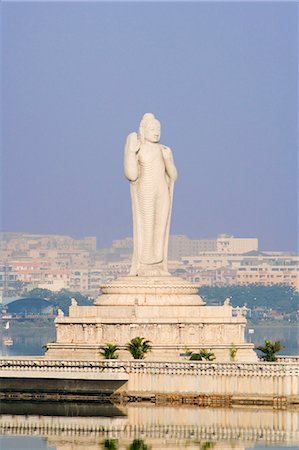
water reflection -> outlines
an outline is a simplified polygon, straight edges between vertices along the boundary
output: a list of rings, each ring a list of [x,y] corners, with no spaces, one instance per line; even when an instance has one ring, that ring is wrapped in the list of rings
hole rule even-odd
[[[210,409],[186,406],[177,407],[167,406],[156,406],[148,404],[132,404],[125,406],[108,404],[60,403],[45,404],[41,403],[19,403],[1,402],[0,435],[7,437],[33,436],[45,438],[49,447],[58,450],[73,450],[86,449],[90,450],[109,449],[173,449],[182,448],[207,450],[212,449],[228,449],[243,450],[259,444],[267,444],[269,449],[279,445],[295,445],[299,443],[299,416],[298,411],[233,408],[228,409],[220,408]]]
[[[126,417],[126,413],[124,409],[115,405],[112,403],[103,403],[97,402],[91,403],[81,402],[65,402],[61,401],[57,402],[29,402],[0,400],[0,415],[17,415],[39,416],[41,413],[45,416],[77,417],[115,417],[122,416]]]

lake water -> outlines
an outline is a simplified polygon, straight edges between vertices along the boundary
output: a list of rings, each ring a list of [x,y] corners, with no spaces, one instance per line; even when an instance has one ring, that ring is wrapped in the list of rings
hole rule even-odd
[[[253,343],[257,346],[263,344],[266,339],[273,341],[279,341],[286,347],[278,353],[281,355],[299,355],[299,329],[298,325],[291,324],[289,325],[278,325],[274,326],[272,325],[255,325],[246,328],[245,336],[247,341]],[[250,329],[254,330],[254,334],[249,334]]]
[[[57,403],[5,402],[1,401],[0,406],[0,450],[40,450],[44,449],[67,450],[82,450],[119,449],[133,450],[178,449],[223,450],[227,449],[238,450],[252,449],[261,450],[294,450],[299,448],[299,410],[276,410],[261,408],[206,408],[190,406],[157,406],[149,404],[132,404],[125,406],[79,403]],[[2,329],[1,350],[3,355],[40,355],[44,353],[43,345],[55,339],[55,329],[52,323],[42,327],[21,324],[12,326],[7,330]],[[279,340],[286,346],[282,354],[298,354],[298,329],[295,325],[287,327],[254,327],[255,332],[247,337],[254,343],[262,344],[264,339]]]

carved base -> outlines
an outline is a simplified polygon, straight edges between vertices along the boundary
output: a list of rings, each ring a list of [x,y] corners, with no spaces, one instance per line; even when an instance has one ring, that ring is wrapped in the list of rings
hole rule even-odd
[[[184,294],[198,295],[199,286],[177,277],[169,275],[167,276],[155,276],[151,277],[145,276],[129,276],[121,277],[111,282],[111,283],[102,285],[101,288],[103,294],[124,294],[128,293],[133,294],[139,293],[146,294]]]
[[[240,313],[237,317],[233,317],[231,305],[227,302],[222,306],[206,306],[198,293],[199,287],[177,277],[166,276],[162,277],[135,277],[129,276],[120,278],[101,287],[103,294],[96,301],[96,306],[78,306],[74,300],[69,310],[69,317],[60,314],[56,319],[57,335],[57,342],[48,346],[47,357],[56,358],[77,358],[96,359],[101,358],[99,349],[107,343],[114,343],[120,347],[120,357],[126,359],[130,358],[129,353],[124,350],[127,343],[133,338],[139,336],[151,341],[152,351],[147,357],[153,360],[181,360],[187,348],[194,352],[198,352],[203,347],[215,352],[218,361],[230,361],[229,348],[234,344],[238,349],[237,355],[240,361],[256,361],[257,357],[253,350],[253,345],[245,343],[244,334],[246,320]]]

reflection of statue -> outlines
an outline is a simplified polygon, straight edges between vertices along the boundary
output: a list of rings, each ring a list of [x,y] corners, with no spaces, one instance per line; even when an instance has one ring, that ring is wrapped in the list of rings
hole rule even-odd
[[[177,177],[177,173],[170,148],[160,144],[160,123],[153,114],[148,113],[143,116],[139,129],[139,133],[131,133],[127,138],[125,149],[125,159],[124,163],[125,175],[130,182],[132,202],[134,238],[134,247],[132,265],[130,275],[163,275],[168,274],[167,267],[167,253],[174,183]]]

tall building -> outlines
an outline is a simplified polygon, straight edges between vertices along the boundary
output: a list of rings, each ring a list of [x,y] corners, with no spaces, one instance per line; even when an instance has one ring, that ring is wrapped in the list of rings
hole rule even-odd
[[[251,251],[258,251],[258,238],[236,238],[230,235],[220,234],[217,238],[211,239],[190,239],[184,235],[176,235],[170,236],[169,249],[169,260],[179,260],[184,256],[195,256],[200,254],[209,252],[226,253],[245,253]]]
[[[18,282],[18,275],[11,264],[6,261],[4,261],[0,263],[0,299],[1,299],[6,296],[9,296],[10,292],[12,292],[15,288],[15,284],[17,280]]]
[[[246,253],[252,251],[258,251],[258,238],[235,238],[234,236],[223,234],[219,234],[216,240],[216,251],[220,253],[222,252],[229,253]]]
[[[190,239],[184,235],[171,235],[169,241],[169,247],[168,256],[169,260],[180,260],[182,256],[196,255],[202,252],[210,252],[216,251],[216,243],[215,239]]]

